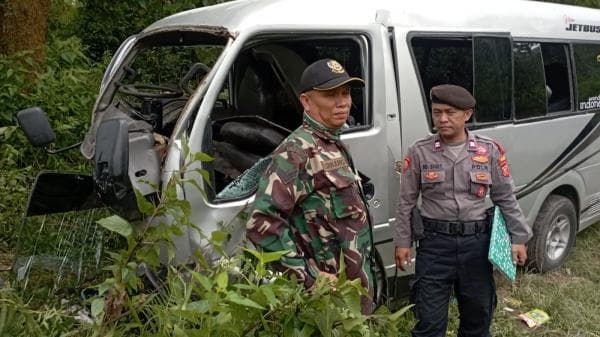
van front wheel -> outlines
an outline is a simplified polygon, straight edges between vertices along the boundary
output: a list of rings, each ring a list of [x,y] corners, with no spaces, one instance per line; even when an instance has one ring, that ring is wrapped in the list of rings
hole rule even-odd
[[[533,227],[533,237],[529,244],[528,254],[530,261],[530,267],[539,272],[547,272],[552,271],[560,267],[570,252],[574,244],[576,235],[577,221],[576,211],[572,201],[564,196],[556,195],[550,195],[546,201],[544,202]]]

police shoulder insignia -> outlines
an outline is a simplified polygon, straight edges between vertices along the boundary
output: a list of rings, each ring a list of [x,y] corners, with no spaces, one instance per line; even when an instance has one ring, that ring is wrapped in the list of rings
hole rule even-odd
[[[500,167],[505,166],[507,165],[507,161],[506,156],[507,155],[503,154],[498,158],[498,163]]]
[[[406,156],[403,161],[403,165],[402,172],[405,173],[409,170],[411,163],[411,158],[408,156]]]
[[[505,153],[501,153],[500,157],[498,159],[498,164],[501,170],[503,176],[508,177],[510,176],[510,169],[509,169]]]
[[[332,72],[340,74],[345,72],[343,66],[336,61],[334,60],[329,60],[327,63],[328,67],[330,68]]]
[[[511,174],[508,165],[503,165],[505,166],[501,166],[502,175],[506,177],[510,177]]]
[[[495,141],[493,141],[496,146],[497,147],[500,154],[501,155],[505,154],[506,152],[504,147],[499,143]]]

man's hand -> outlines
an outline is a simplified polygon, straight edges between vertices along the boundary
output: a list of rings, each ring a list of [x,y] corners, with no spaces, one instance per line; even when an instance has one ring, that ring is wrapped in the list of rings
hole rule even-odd
[[[513,263],[522,266],[524,265],[527,259],[527,250],[525,245],[523,244],[512,244],[512,255]]]
[[[338,279],[336,275],[334,274],[329,273],[321,271],[319,271],[319,277],[321,277],[327,281],[328,283],[332,285],[332,289],[335,290],[335,284],[337,283]],[[313,290],[316,286],[317,284],[316,280],[309,289],[307,289],[309,292]]]
[[[396,265],[400,270],[405,271],[407,266],[411,266],[411,248],[406,248],[396,247],[395,250],[395,257]]]
[[[319,271],[319,275],[324,277],[326,279],[331,283],[333,284],[337,283],[338,279],[336,275],[334,274],[329,273],[321,271]]]

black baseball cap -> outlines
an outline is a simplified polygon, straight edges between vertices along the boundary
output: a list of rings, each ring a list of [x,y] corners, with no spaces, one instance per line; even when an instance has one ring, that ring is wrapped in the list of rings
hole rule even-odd
[[[336,88],[345,84],[349,84],[359,86],[364,86],[364,82],[361,78],[355,77],[350,77],[342,65],[334,59],[321,59],[309,65],[304,71],[301,77],[300,84],[300,94],[312,90],[330,90]]]

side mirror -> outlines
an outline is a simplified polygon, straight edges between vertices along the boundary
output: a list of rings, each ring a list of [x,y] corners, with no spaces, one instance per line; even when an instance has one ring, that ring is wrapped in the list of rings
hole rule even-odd
[[[17,113],[17,119],[20,126],[23,130],[29,142],[34,146],[43,147],[55,141],[56,137],[51,127],[46,114],[40,107],[33,107],[22,110]]]
[[[131,190],[131,185],[128,174],[129,153],[128,124],[127,120],[123,119],[109,119],[102,122],[97,129],[95,151],[94,182],[104,202],[110,205],[123,199],[127,193]]]

